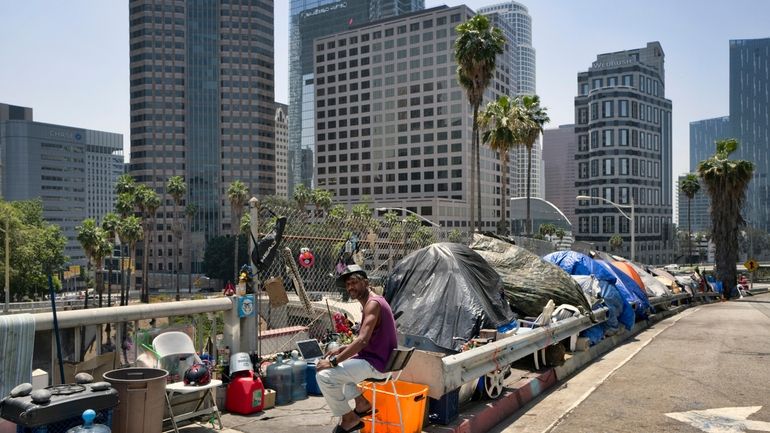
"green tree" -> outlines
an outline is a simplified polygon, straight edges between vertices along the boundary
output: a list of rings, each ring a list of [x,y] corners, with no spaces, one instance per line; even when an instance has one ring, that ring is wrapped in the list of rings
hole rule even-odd
[[[550,237],[555,235],[557,232],[557,228],[554,224],[550,223],[544,223],[546,224],[541,224],[539,227],[538,233],[545,238],[547,235],[550,239]]]
[[[501,174],[500,197],[501,217],[498,232],[502,234],[509,234],[508,221],[506,217],[506,199],[509,151],[513,148],[520,139],[517,134],[522,128],[518,125],[522,120],[520,106],[516,104],[507,96],[502,96],[495,101],[488,103],[484,110],[480,113],[480,127],[484,130],[481,140],[499,155],[501,163]]]
[[[457,65],[458,82],[465,90],[469,102],[473,109],[473,128],[471,148],[471,187],[468,193],[470,197],[470,227],[481,229],[480,154],[478,120],[479,108],[482,102],[484,92],[489,85],[494,74],[496,63],[496,57],[504,52],[505,39],[500,29],[491,26],[487,17],[479,14],[456,27],[457,36],[454,47],[454,54]],[[479,213],[476,221],[476,209]]]
[[[311,199],[316,208],[316,212],[317,216],[321,216],[322,212],[327,212],[331,207],[333,203],[332,201],[333,195],[331,191],[323,189],[314,189],[311,195]]]
[[[525,96],[519,100],[525,121],[520,123],[522,130],[520,135],[523,139],[523,144],[527,149],[528,156],[527,163],[527,176],[526,195],[527,199],[526,204],[526,228],[527,234],[531,234],[532,230],[531,209],[531,192],[532,150],[538,138],[543,131],[544,125],[550,121],[545,108],[540,106],[540,98],[535,94],[534,96]]]
[[[131,269],[136,266],[131,264],[135,262],[136,252],[136,246],[139,240],[143,239],[143,232],[141,219],[135,215],[130,215],[121,219],[118,225],[117,230],[118,235],[122,242],[128,246],[128,277],[127,275],[128,287],[122,288],[120,304],[127,305],[130,292],[135,290],[135,276]]]
[[[117,214],[110,212],[104,216],[102,223],[102,228],[107,238],[110,242],[114,242],[120,222],[120,218]],[[114,250],[110,250],[109,259],[107,268],[108,272],[107,279],[107,305],[112,307],[112,277]]]
[[[0,199],[0,214],[2,219],[8,218],[8,233],[0,230],[0,246],[4,245],[6,236],[10,236],[9,243],[11,253],[9,257],[9,269],[5,269],[5,248],[0,248],[0,281],[4,281],[6,271],[10,273],[10,300],[21,301],[25,299],[39,299],[48,293],[47,274],[60,271],[69,259],[63,254],[67,239],[62,235],[59,227],[48,223],[42,218],[42,201],[36,200],[6,202]],[[62,288],[60,281],[55,275],[53,279],[55,292]],[[5,290],[0,290],[0,298],[5,303]]]
[[[102,296],[104,291],[102,270],[104,258],[109,255],[112,249],[112,245],[109,241],[106,232],[100,227],[96,223],[95,219],[89,218],[83,221],[81,225],[76,227],[77,238],[88,258],[90,263],[93,267],[96,291],[99,295],[99,307],[102,307]],[[86,295],[85,308],[87,308],[88,298]]]
[[[185,245],[188,250],[189,265],[188,284],[188,293],[192,293],[192,284],[191,282],[193,270],[192,253],[192,233],[194,229],[194,219],[196,215],[198,210],[198,206],[194,203],[187,203],[185,210],[185,216],[187,220],[187,231],[186,229],[187,239]]]
[[[182,225],[182,221],[177,208],[182,205],[182,201],[187,191],[187,186],[182,176],[173,176],[168,179],[166,186],[167,193],[173,198],[174,204],[173,220],[175,245],[172,257],[172,272],[176,271],[175,284],[176,300],[179,301],[180,299],[179,275],[181,270],[181,265],[179,256],[180,244],[180,239],[183,233]]]
[[[298,184],[295,188],[292,196],[298,208],[301,212],[305,213],[307,204],[312,203],[312,191],[303,184]]]
[[[203,259],[203,271],[208,277],[220,280],[224,282],[230,281],[234,281],[230,270],[233,268],[234,264],[232,252],[235,247],[235,241],[237,239],[233,236],[219,236],[210,239],[207,243]],[[247,243],[245,237],[238,238],[238,250],[244,258],[247,254]]]
[[[238,239],[241,232],[240,227],[240,221],[244,211],[244,207],[248,201],[249,197],[249,191],[245,184],[238,179],[230,184],[227,193],[231,208],[231,225],[235,239],[233,246],[234,253],[233,256],[233,274],[237,280],[239,265],[239,256]]]
[[[736,265],[738,258],[738,240],[741,226],[746,223],[740,212],[746,200],[746,192],[754,172],[754,165],[751,161],[729,159],[730,154],[738,148],[738,141],[734,139],[716,141],[716,153],[711,157],[698,163],[698,173],[705,185],[711,201],[712,238],[716,246],[715,253],[715,266],[718,279],[723,283],[723,297],[730,299],[732,288],[736,286]]]
[[[134,193],[135,205],[143,216],[143,236],[142,279],[141,302],[145,303],[149,303],[150,276],[149,263],[149,257],[152,229],[154,224],[156,211],[160,206],[160,199],[156,191],[147,185],[142,184],[137,187]]]
[[[691,211],[691,204],[694,197],[700,190],[700,184],[697,175],[693,173],[688,173],[682,181],[680,185],[681,191],[687,196],[688,200],[687,218],[688,224],[688,263],[691,263],[693,255],[692,250],[692,238]]]
[[[620,249],[622,247],[623,243],[623,239],[620,235],[616,234],[610,238],[609,243],[611,250],[616,251]]]

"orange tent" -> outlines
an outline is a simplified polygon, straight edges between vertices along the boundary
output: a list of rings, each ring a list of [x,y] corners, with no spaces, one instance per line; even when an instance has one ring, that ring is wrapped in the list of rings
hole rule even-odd
[[[632,266],[625,262],[618,261],[614,261],[612,264],[617,268],[633,279],[639,286],[640,288],[645,289],[645,286],[640,276]]]

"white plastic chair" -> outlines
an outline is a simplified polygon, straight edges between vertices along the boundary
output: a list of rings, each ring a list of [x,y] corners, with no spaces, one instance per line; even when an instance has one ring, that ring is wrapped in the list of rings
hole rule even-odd
[[[214,414],[219,422],[219,429],[223,428],[220,415],[213,392],[214,388],[221,386],[222,380],[212,380],[206,385],[191,386],[185,385],[183,379],[166,385],[166,400],[171,422],[175,432],[179,433],[177,422],[208,414]],[[175,331],[171,331],[160,334],[153,340],[152,345],[155,352],[159,357],[158,361],[161,365],[165,359],[169,359],[173,362],[179,363],[183,359],[194,357],[194,362],[200,362],[195,350],[192,339],[186,333]],[[171,402],[174,396],[202,392],[195,407],[192,411],[179,414],[175,413]],[[201,408],[208,397],[212,406],[206,408]]]

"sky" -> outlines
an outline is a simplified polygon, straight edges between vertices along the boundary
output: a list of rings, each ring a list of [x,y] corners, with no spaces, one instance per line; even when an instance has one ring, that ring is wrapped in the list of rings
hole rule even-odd
[[[665,52],[666,96],[673,103],[673,178],[689,171],[689,122],[729,115],[729,39],[770,38],[770,0],[642,0],[520,0],[528,8],[533,21],[533,41],[537,62],[537,91],[551,118],[550,128],[574,122],[573,104],[578,72],[586,71],[598,54],[644,47],[649,41],[660,41]],[[121,133],[124,137],[124,149],[127,156],[130,130],[129,89],[128,3],[124,0],[2,0],[0,4],[0,102],[33,108],[36,121]],[[275,0],[275,52],[288,54],[288,18],[289,0]],[[275,60],[276,101],[288,102],[288,55],[279,54]],[[496,0],[426,0],[426,8],[447,4],[451,6],[466,4],[472,8],[501,2]]]

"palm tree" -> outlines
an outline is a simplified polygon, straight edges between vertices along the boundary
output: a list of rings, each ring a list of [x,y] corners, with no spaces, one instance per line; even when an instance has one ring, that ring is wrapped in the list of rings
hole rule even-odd
[[[128,174],[124,174],[119,176],[116,185],[116,194],[123,194],[125,193],[129,194],[134,194],[137,187],[136,183],[132,176]]]
[[[479,125],[485,131],[482,135],[482,141],[489,145],[491,149],[499,154],[501,162],[501,186],[500,190],[501,198],[501,211],[500,232],[508,235],[506,212],[506,197],[509,150],[516,145],[518,140],[516,134],[520,130],[518,123],[521,118],[519,106],[512,101],[508,96],[502,96],[496,101],[490,102],[480,114]]]
[[[143,216],[143,237],[144,241],[143,246],[142,269],[142,279],[141,302],[145,303],[149,303],[149,285],[150,281],[149,274],[149,257],[152,228],[155,218],[155,214],[160,204],[160,199],[155,190],[146,185],[142,184],[136,188],[135,195],[135,205]]]
[[[189,240],[185,244],[189,251],[192,252],[192,233],[194,218],[197,213],[198,208],[197,204],[188,202],[185,208],[185,215],[187,220],[188,226],[186,232]],[[193,258],[191,253],[189,257],[188,290],[188,294],[192,292],[192,284],[191,282],[193,270]]]
[[[745,225],[745,221],[740,213],[746,198],[746,191],[754,173],[754,165],[751,161],[729,159],[729,155],[738,148],[738,141],[734,139],[716,141],[716,154],[698,164],[698,174],[704,182],[711,201],[712,239],[716,245],[715,254],[715,262],[717,277],[723,284],[723,295],[726,299],[730,298],[732,289],[736,284],[736,263],[738,259],[738,239],[741,226]]]
[[[454,53],[457,65],[458,81],[465,90],[469,102],[473,108],[473,129],[471,151],[471,187],[469,192],[470,200],[470,219],[471,229],[475,227],[480,229],[481,225],[480,148],[479,143],[478,118],[479,108],[482,102],[484,91],[488,86],[494,74],[496,62],[496,56],[504,52],[505,39],[500,29],[491,26],[488,19],[483,15],[477,15],[456,27],[457,39],[455,40]],[[475,214],[478,209],[478,222]]]
[[[544,125],[550,121],[545,108],[540,106],[540,98],[535,94],[534,96],[524,96],[520,101],[523,112],[523,116],[527,121],[521,123],[523,130],[521,134],[523,141],[523,145],[527,148],[528,154],[527,166],[526,205],[526,228],[527,234],[531,234],[532,230],[531,209],[531,179],[532,149],[543,129]]]
[[[182,204],[182,200],[185,195],[187,190],[187,186],[182,176],[173,176],[168,179],[166,186],[167,193],[172,196],[174,202],[173,223],[175,228],[174,233],[175,242],[174,253],[172,256],[172,273],[175,268],[176,270],[175,286],[176,296],[176,300],[180,301],[179,284],[179,274],[181,270],[179,264],[179,241],[183,231],[181,220],[177,220],[178,215],[176,208]]]
[[[120,218],[117,214],[110,212],[105,215],[102,222],[102,228],[110,241],[114,242],[120,220]],[[111,250],[109,255],[107,284],[108,300],[108,307],[111,306],[112,286],[111,282],[112,270],[112,260],[115,252]]]
[[[700,190],[700,184],[697,177],[694,173],[688,173],[682,181],[680,187],[681,191],[688,197],[688,210],[687,214],[688,226],[688,254],[689,262],[692,262],[692,241],[691,212],[691,202],[694,197]]]
[[[130,192],[123,192],[118,194],[115,206],[115,209],[120,216],[122,220],[133,214],[135,209],[135,198],[132,188]],[[126,240],[122,238],[120,234],[118,234],[121,241],[120,265],[121,283],[121,300],[120,305],[124,305],[125,294],[127,291],[127,282],[128,280],[125,275],[124,257],[129,251],[123,247],[127,247]],[[116,186],[116,192],[121,188],[119,177],[119,182]]]
[[[304,184],[298,184],[295,188],[292,196],[296,203],[298,208],[304,215],[306,211],[306,205],[312,201],[312,191],[307,188]]]
[[[94,269],[94,279],[97,293],[99,294],[99,307],[102,307],[103,281],[103,276],[101,272],[104,257],[109,254],[112,246],[107,239],[105,231],[99,227],[94,219],[88,218],[82,222],[81,226],[76,227],[77,239],[80,243]],[[88,294],[86,289],[85,309],[87,308],[88,300]]]
[[[249,198],[249,191],[245,184],[239,180],[236,180],[230,184],[227,193],[231,208],[231,220],[233,233],[235,236],[234,259],[234,275],[237,282],[239,265],[238,264],[238,247],[240,231],[240,221],[243,214],[245,204],[246,204]]]
[[[118,235],[122,242],[128,246],[128,275],[127,279],[129,282],[125,292],[121,292],[121,305],[127,305],[130,292],[135,289],[135,275],[132,274],[132,261],[135,261],[136,251],[136,243],[143,238],[142,222],[140,218],[133,215],[129,215],[120,220],[117,230]]]
[[[311,200],[316,208],[316,212],[317,216],[320,216],[322,211],[327,211],[331,208],[332,204],[332,195],[331,191],[323,189],[314,189],[311,194]]]

